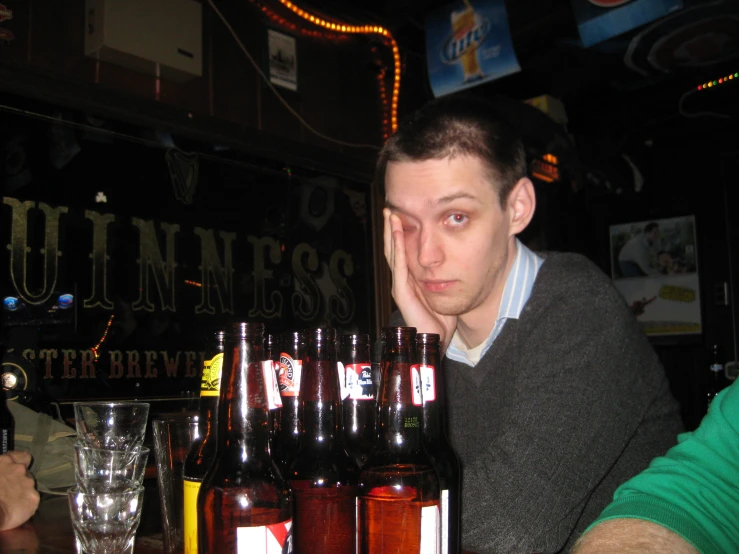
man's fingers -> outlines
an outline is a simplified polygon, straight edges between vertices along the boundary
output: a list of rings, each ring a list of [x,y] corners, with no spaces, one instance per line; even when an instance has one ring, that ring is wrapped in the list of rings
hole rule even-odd
[[[393,243],[392,230],[390,220],[391,213],[388,208],[384,208],[383,213],[384,235],[383,233],[384,245],[384,254],[387,262],[392,270],[392,266],[393,262],[392,257],[392,251]]]
[[[11,459],[15,463],[23,464],[24,466],[28,468],[32,461],[32,457],[30,453],[23,451],[10,451],[6,453]]]

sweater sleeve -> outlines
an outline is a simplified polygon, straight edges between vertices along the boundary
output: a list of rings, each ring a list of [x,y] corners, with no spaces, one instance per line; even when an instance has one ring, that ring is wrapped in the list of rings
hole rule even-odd
[[[609,476],[630,443],[636,442],[637,431],[655,398],[666,393],[667,381],[653,351],[616,292],[598,282],[588,290],[557,296],[540,313],[523,315],[534,323],[517,326],[516,350],[511,361],[513,380],[504,400],[506,407],[499,420],[488,424],[497,427],[496,434],[464,468],[463,515],[464,547],[480,552],[549,552],[561,550],[570,538],[594,490]],[[674,443],[678,428],[664,447],[661,453]],[[629,477],[647,466],[648,458]],[[602,507],[609,501],[615,484],[603,502]]]
[[[680,435],[678,445],[669,450],[665,456],[656,458],[646,470],[623,484],[615,493],[614,500],[591,526],[606,520],[620,518],[634,518],[647,520],[663,526],[680,535],[704,554],[731,552],[739,552],[739,439],[739,382],[734,384],[714,399],[708,414],[695,432]]]

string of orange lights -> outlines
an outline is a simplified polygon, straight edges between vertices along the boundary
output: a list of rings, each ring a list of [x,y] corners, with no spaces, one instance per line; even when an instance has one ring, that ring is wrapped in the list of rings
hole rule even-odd
[[[401,63],[400,52],[396,41],[389,30],[381,26],[373,25],[350,25],[321,18],[301,8],[289,0],[279,0],[281,4],[303,19],[322,28],[337,32],[352,34],[375,34],[384,37],[390,44],[392,51],[394,63],[393,85],[390,108],[390,129],[392,133],[396,130],[398,121],[398,101],[400,92],[401,70]]]
[[[99,358],[99,349],[107,338],[109,330],[112,324],[113,320],[115,316],[111,315],[109,319],[102,335],[100,339],[97,344],[89,349],[93,352],[94,361],[97,361]]]

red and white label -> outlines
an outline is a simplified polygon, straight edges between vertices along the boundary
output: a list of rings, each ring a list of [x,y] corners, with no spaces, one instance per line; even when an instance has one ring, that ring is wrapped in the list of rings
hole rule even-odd
[[[292,519],[281,523],[266,526],[252,527],[241,527],[237,528],[236,533],[237,545],[236,554],[280,554],[292,552],[292,538],[291,533]]]
[[[289,355],[284,352],[280,354],[278,383],[279,387],[279,394],[283,396],[299,396],[301,375],[302,371],[302,360],[295,360]]]
[[[355,400],[374,400],[374,390],[372,381],[371,364],[367,363],[361,363],[359,364],[348,364],[344,366],[346,379],[345,386],[348,391],[349,398]]]
[[[265,386],[265,390],[268,402],[268,406],[270,410],[276,409],[283,406],[277,383],[274,367],[274,362],[271,360],[264,360],[262,364]]]
[[[417,364],[413,364],[410,369],[412,400],[413,405],[418,406],[423,405],[423,400],[421,383],[420,372],[420,366]]]
[[[431,402],[436,400],[435,374],[436,372],[434,366],[424,365],[420,365],[419,369],[422,388],[422,398],[424,403]]]

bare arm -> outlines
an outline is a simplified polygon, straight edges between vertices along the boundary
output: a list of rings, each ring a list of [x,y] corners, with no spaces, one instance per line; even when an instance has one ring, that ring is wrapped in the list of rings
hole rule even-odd
[[[579,539],[570,554],[606,554],[610,553],[629,554],[698,554],[697,550],[688,542],[679,535],[657,524],[645,520],[624,518],[605,521],[597,525]]]
[[[28,471],[31,461],[31,456],[27,452],[13,451],[0,456],[0,531],[12,529],[23,524],[35,513],[39,503],[40,497],[35,487],[35,481]]]

